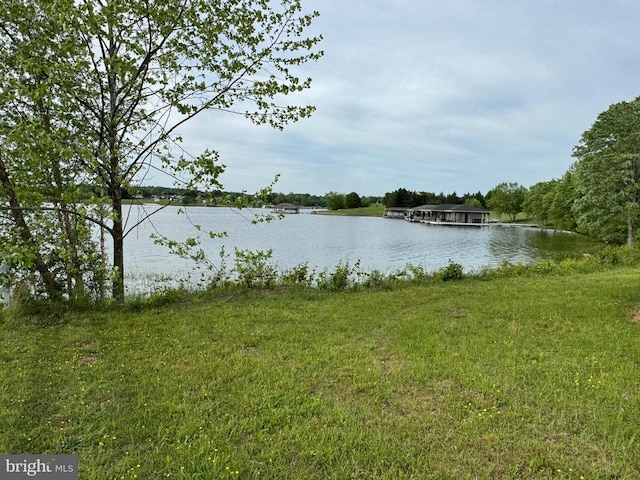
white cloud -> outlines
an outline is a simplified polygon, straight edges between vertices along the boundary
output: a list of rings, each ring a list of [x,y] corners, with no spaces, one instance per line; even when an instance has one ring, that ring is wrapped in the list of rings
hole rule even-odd
[[[269,183],[277,172],[282,176],[275,190],[322,194],[332,191],[377,195],[400,188],[446,192],[486,191],[501,181],[515,181],[527,185],[561,176],[572,162],[571,151],[581,134],[612,103],[640,96],[640,7],[633,0],[548,1],[514,2],[506,0],[440,2],[419,0],[371,1],[308,0],[302,5],[322,12],[313,30],[324,35],[325,58],[302,69],[314,78],[312,89],[294,99],[298,102],[314,104],[318,109],[313,117],[289,126],[284,133],[252,125],[243,117],[215,112],[198,117],[184,129],[185,147],[195,154],[207,147],[219,150],[228,172],[221,178],[228,189],[253,191]]]

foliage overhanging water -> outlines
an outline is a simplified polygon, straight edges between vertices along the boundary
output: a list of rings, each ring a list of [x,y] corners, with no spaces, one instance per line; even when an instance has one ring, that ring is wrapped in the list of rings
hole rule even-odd
[[[193,207],[179,215],[180,208],[171,206],[160,211],[131,232],[125,241],[125,262],[130,289],[136,290],[135,284],[144,278],[163,277],[175,280],[188,277],[194,266],[191,262],[170,254],[165,246],[155,245],[149,236],[156,231],[174,240],[184,240],[199,234],[202,248],[210,259],[219,267],[221,248],[232,255],[235,247],[241,250],[273,250],[272,260],[279,270],[286,270],[304,264],[317,271],[333,269],[339,262],[353,264],[359,260],[361,270],[366,272],[377,271],[388,273],[404,268],[408,264],[422,267],[426,271],[436,271],[452,261],[462,265],[465,271],[498,266],[504,262],[529,263],[540,260],[557,259],[592,251],[596,245],[592,240],[575,234],[530,228],[429,226],[399,220],[374,217],[355,217],[300,214],[257,224],[251,223],[254,213],[267,214],[265,210]],[[129,223],[133,224],[158,206],[131,206]],[[209,239],[207,231],[226,232],[228,237]],[[203,232],[197,232],[192,224],[201,225]]]

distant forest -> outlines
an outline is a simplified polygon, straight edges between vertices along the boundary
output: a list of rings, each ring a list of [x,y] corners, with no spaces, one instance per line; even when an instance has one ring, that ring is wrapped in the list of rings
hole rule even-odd
[[[153,186],[139,186],[126,189],[123,193],[123,199],[157,200],[170,199],[185,204],[232,205],[276,205],[282,203],[290,203],[301,206],[314,206],[334,209],[355,207],[381,203],[386,207],[414,207],[427,204],[469,204],[485,208],[488,197],[479,192],[473,194],[469,193],[459,196],[455,191],[449,194],[420,191],[412,191],[402,188],[386,193],[383,197],[375,196],[361,197],[355,192],[344,194],[330,192],[322,196],[305,193],[280,193],[276,192],[268,193],[259,198],[244,192],[228,192],[220,191],[206,192],[169,187]],[[346,199],[346,204],[337,200],[341,198]],[[349,200],[354,198],[360,200],[355,202]]]
[[[459,196],[455,192],[448,194],[441,193],[409,191],[403,188],[384,194],[382,202],[386,207],[407,207],[411,208],[423,205],[456,204],[466,204],[486,208],[488,197],[479,192],[473,194],[469,193]]]
[[[184,204],[230,205],[254,206],[259,205],[275,205],[283,203],[290,203],[301,206],[328,208],[329,198],[335,197],[335,193],[331,192],[323,196],[314,195],[307,193],[282,193],[274,192],[265,194],[261,196],[251,195],[244,192],[229,192],[219,191],[206,192],[167,187],[149,186],[141,186],[125,190],[123,198],[128,199],[135,199],[154,200],[171,198]],[[360,199],[363,206],[382,202],[382,197],[364,197]]]

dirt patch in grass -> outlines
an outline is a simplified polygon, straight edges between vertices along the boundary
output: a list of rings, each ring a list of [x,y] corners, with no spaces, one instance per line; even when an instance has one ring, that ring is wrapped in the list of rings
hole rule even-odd
[[[77,347],[80,352],[82,362],[86,364],[92,364],[96,362],[99,358],[99,354],[97,351],[96,343],[91,340],[86,340],[78,342]]]

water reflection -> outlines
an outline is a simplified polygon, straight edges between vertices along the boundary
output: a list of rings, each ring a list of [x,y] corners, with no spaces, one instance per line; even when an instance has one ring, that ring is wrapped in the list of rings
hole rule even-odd
[[[530,248],[536,251],[536,258],[545,259],[560,260],[564,258],[580,256],[586,253],[594,253],[601,245],[592,239],[577,234],[550,230],[543,231],[536,229],[533,234],[527,236],[526,241]]]
[[[191,208],[187,215],[177,215],[177,207],[169,207],[143,223],[125,239],[125,264],[129,272],[138,274],[157,273],[172,275],[189,270],[191,266],[186,261],[170,255],[164,247],[153,244],[148,235],[156,230],[172,239],[181,240],[196,235],[191,223],[202,225],[203,229],[229,233],[227,238],[209,239],[207,235],[202,235],[203,247],[212,260],[218,260],[221,247],[231,254],[235,246],[240,249],[263,250],[273,249],[273,262],[282,270],[306,263],[317,270],[331,269],[341,262],[353,263],[359,260],[364,271],[378,270],[387,273],[403,268],[409,263],[433,271],[446,265],[450,260],[461,264],[467,271],[487,266],[497,266],[506,261],[527,263],[542,259],[556,259],[592,251],[596,243],[579,235],[527,228],[430,226],[391,219],[368,217],[349,217],[301,214],[287,216],[282,220],[252,225],[250,212],[240,212],[225,208]],[[132,207],[131,220],[145,217],[140,207]]]

